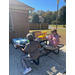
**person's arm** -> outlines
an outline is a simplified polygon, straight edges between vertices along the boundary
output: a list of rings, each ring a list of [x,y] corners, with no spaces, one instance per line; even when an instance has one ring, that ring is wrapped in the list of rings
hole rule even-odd
[[[46,40],[49,40],[48,35],[46,35]]]
[[[56,41],[54,40],[50,40],[50,44],[54,46],[55,46]]]
[[[39,45],[38,48],[41,48],[41,45]]]
[[[52,38],[51,35],[48,35],[46,38],[46,40],[52,40],[53,36]]]
[[[18,48],[25,53],[26,53],[26,50],[22,48],[18,45],[15,46]]]
[[[52,40],[50,40],[50,44],[56,47],[58,42],[58,36],[56,39],[54,36]]]

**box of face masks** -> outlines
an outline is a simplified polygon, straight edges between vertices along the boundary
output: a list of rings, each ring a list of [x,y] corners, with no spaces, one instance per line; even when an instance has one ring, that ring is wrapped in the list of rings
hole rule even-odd
[[[18,45],[22,44],[29,43],[29,40],[25,38],[24,39],[22,38],[17,38],[19,39],[16,38],[14,39],[12,39],[13,44],[18,44]]]
[[[22,44],[28,43],[28,39],[21,39],[20,42]]]

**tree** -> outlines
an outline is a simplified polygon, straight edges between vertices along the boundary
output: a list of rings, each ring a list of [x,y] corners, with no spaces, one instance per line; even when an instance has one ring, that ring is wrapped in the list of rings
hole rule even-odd
[[[56,20],[54,20],[50,23],[54,25],[56,24]],[[58,20],[57,23],[59,24]]]
[[[37,15],[36,13],[32,15],[32,23],[39,23],[39,18],[38,13]]]
[[[58,17],[58,21],[61,23],[63,23],[63,27],[66,23],[66,5],[62,7],[61,7],[59,11]]]
[[[52,20],[53,20],[53,12],[51,10],[47,15],[47,23],[51,24]]]
[[[51,11],[47,10],[46,13],[49,13]]]
[[[42,15],[44,18],[44,22],[47,23],[51,24],[51,23],[53,19],[53,12],[48,10]]]
[[[33,16],[34,14],[38,14],[36,12],[32,12],[29,16]]]
[[[47,13],[46,12],[42,15],[44,18],[44,23],[47,23]]]
[[[42,10],[41,10],[37,10],[36,13],[40,16],[41,16],[46,12]]]
[[[42,10],[41,10],[39,14],[39,16],[42,16],[45,12]]]
[[[56,20],[57,15],[57,11],[54,11],[53,14],[53,20]]]

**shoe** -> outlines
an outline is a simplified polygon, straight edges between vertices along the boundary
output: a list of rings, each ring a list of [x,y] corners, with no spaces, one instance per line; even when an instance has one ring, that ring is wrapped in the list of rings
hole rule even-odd
[[[32,63],[34,62],[32,60],[28,60]]]
[[[33,61],[29,61],[32,63],[33,63]]]
[[[30,67],[29,68],[25,68],[27,69],[22,73],[25,74],[26,74],[32,70]]]

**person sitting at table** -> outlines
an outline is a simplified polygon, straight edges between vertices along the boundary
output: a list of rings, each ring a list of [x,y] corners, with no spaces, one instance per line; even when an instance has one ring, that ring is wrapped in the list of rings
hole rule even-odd
[[[49,45],[44,46],[44,48],[48,49],[55,50],[56,46],[57,47],[59,43],[59,36],[56,29],[52,29],[51,31],[51,35],[48,35],[46,39],[49,40]]]
[[[28,66],[26,62],[26,60],[30,60],[34,60],[38,58],[40,54],[38,48],[42,48],[41,47],[38,41],[34,41],[33,39],[33,35],[30,33],[28,33],[26,37],[27,37],[27,38],[30,42],[26,44],[25,48],[24,49],[22,48],[18,45],[16,45],[17,47],[18,48],[25,52],[28,52],[28,54],[23,55],[20,57],[24,68],[25,68],[25,71],[22,73],[25,74],[31,71],[33,69],[29,67]],[[39,62],[39,61],[34,63],[36,63],[38,66]],[[34,62],[35,61],[33,61],[33,62]]]

